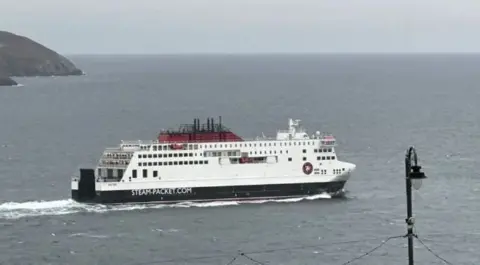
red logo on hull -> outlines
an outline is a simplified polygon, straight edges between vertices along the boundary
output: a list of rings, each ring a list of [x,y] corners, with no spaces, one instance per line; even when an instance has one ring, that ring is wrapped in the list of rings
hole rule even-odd
[[[310,162],[306,162],[306,164],[305,162],[302,168],[304,173],[307,175],[311,174],[313,170],[313,167],[311,163]]]

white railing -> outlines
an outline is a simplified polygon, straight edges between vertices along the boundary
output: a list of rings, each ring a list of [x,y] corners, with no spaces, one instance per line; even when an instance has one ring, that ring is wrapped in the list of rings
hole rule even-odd
[[[111,153],[107,151],[105,151],[102,156],[102,158],[107,159],[112,159],[114,160],[119,159],[131,159],[133,156],[133,152],[113,152]]]
[[[123,166],[121,167],[127,166],[130,162],[130,160],[126,159],[119,160],[109,159],[102,159],[99,161],[99,165],[106,166]]]
[[[113,151],[111,152],[117,151],[121,151],[123,150],[119,147],[107,147],[106,146],[105,151]]]
[[[121,144],[124,145],[133,145],[138,146],[145,145],[149,145],[153,144],[158,143],[158,140],[121,140]]]
[[[104,151],[111,151],[128,153],[140,150],[151,150],[153,145],[160,145],[183,144],[201,144],[227,142],[231,143],[242,142],[256,142],[291,141],[299,141],[318,140],[322,140],[322,144],[324,140],[331,141],[333,140],[329,139],[324,139],[324,137],[333,136],[333,134],[325,132],[318,134],[308,135],[308,133],[306,138],[277,139],[277,137],[267,136],[257,136],[253,138],[243,138],[240,140],[230,140],[230,141],[223,139],[212,139],[211,141],[199,140],[163,142],[156,140],[122,140],[120,146],[116,147],[107,147]],[[290,130],[278,130],[277,134],[278,133],[290,133]],[[183,150],[181,149],[170,149],[173,150]],[[334,143],[335,142],[335,138],[333,138]],[[328,144],[330,145],[336,145],[335,144]]]

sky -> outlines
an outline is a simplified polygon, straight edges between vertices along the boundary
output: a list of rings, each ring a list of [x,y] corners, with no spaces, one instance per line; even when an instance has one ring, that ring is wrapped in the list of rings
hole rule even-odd
[[[1,0],[0,29],[26,36],[64,54],[166,54],[189,53],[344,53],[459,52],[480,52],[480,0],[246,0],[31,0]]]

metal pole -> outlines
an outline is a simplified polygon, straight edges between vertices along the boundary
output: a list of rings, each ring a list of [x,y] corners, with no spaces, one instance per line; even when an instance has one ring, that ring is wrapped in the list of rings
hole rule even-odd
[[[405,164],[406,176],[405,174],[406,181],[406,185],[407,207],[407,220],[406,218],[407,227],[408,247],[409,265],[414,265],[413,250],[414,250],[413,243],[413,227],[414,221],[412,217],[412,188],[410,176],[411,168],[411,159],[412,151],[415,152],[414,147],[410,147],[406,156],[405,160]]]

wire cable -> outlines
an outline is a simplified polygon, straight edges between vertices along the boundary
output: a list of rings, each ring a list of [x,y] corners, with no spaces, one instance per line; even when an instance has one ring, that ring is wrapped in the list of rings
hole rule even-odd
[[[441,257],[431,249],[424,243],[423,242],[420,238],[417,238],[419,237],[415,235],[415,237],[427,250],[428,251],[437,258],[445,263],[449,265],[453,265],[452,263],[448,261]]]
[[[257,264],[262,265],[266,265],[266,263],[261,262],[252,258],[248,256],[244,253],[241,253],[242,256],[250,260],[251,261],[255,262]]]
[[[233,257],[229,264],[229,265],[233,263],[240,256],[244,255],[247,259],[252,257],[248,257],[245,255],[255,254],[259,254],[275,252],[280,251],[293,250],[310,248],[330,246],[336,245],[351,244],[360,243],[375,240],[384,239],[384,237],[376,237],[378,238],[373,238],[357,240],[344,241],[332,242],[308,245],[299,246],[293,247],[289,247],[270,249],[254,251],[245,251],[241,252]],[[131,264],[134,265],[148,265],[169,263],[173,263],[183,261],[192,261],[196,260],[232,257],[232,254],[223,253],[223,254],[185,258],[177,258],[161,260],[139,263]],[[256,261],[259,264],[263,264]]]
[[[344,265],[349,264],[354,261],[357,260],[358,260],[366,256],[367,256],[375,251],[380,248],[390,240],[392,239],[405,237],[405,235],[401,235],[403,236],[396,236],[390,237],[385,240],[379,245],[367,252],[346,262],[341,265]]]
[[[233,262],[237,259],[239,255],[237,255],[233,257],[232,260],[229,260],[231,261],[226,264],[226,265],[230,265],[234,263]]]
[[[363,258],[369,255],[380,248],[384,245],[389,241],[393,239],[400,238],[404,238],[408,235],[402,235],[400,236],[394,236],[386,238],[384,237],[370,238],[366,239],[345,241],[332,242],[308,245],[297,246],[293,247],[275,248],[262,250],[252,251],[247,251],[239,252],[235,255],[225,253],[216,255],[202,256],[193,257],[185,258],[177,258],[154,261],[147,262],[141,263],[135,263],[131,265],[150,265],[157,264],[172,263],[184,261],[192,261],[205,259],[226,258],[226,257],[233,258],[225,265],[230,265],[240,257],[244,257],[257,264],[264,265],[267,263],[256,260],[247,255],[254,254],[259,254],[276,252],[281,251],[295,250],[319,247],[326,247],[336,245],[342,245],[349,244],[362,243],[367,241],[378,240],[382,240],[382,242],[377,246],[369,251],[346,262],[341,265],[346,265]],[[428,247],[423,242],[415,233],[414,237],[432,254],[437,258],[449,265],[454,265],[441,257]],[[430,234],[430,236],[450,236],[453,234],[444,234],[441,233],[437,234]]]
[[[378,237],[376,238],[364,239],[358,240],[342,241],[336,242],[332,242],[317,244],[307,245],[303,245],[295,247],[291,247],[279,248],[269,249],[254,251],[246,251],[243,253],[250,254],[258,254],[274,252],[280,251],[291,250],[303,249],[310,248],[320,247],[338,245],[348,244],[361,243],[367,241],[369,241],[382,239],[385,237]]]
[[[230,254],[220,254],[218,255],[205,256],[201,256],[186,258],[178,258],[162,260],[158,261],[153,261],[140,263],[136,263],[133,265],[149,265],[156,264],[169,263],[173,263],[181,261],[192,261],[196,260],[209,259],[225,257],[232,257],[232,255]],[[233,258],[229,264],[233,263],[233,262],[237,257],[238,259],[238,255],[234,257]]]

